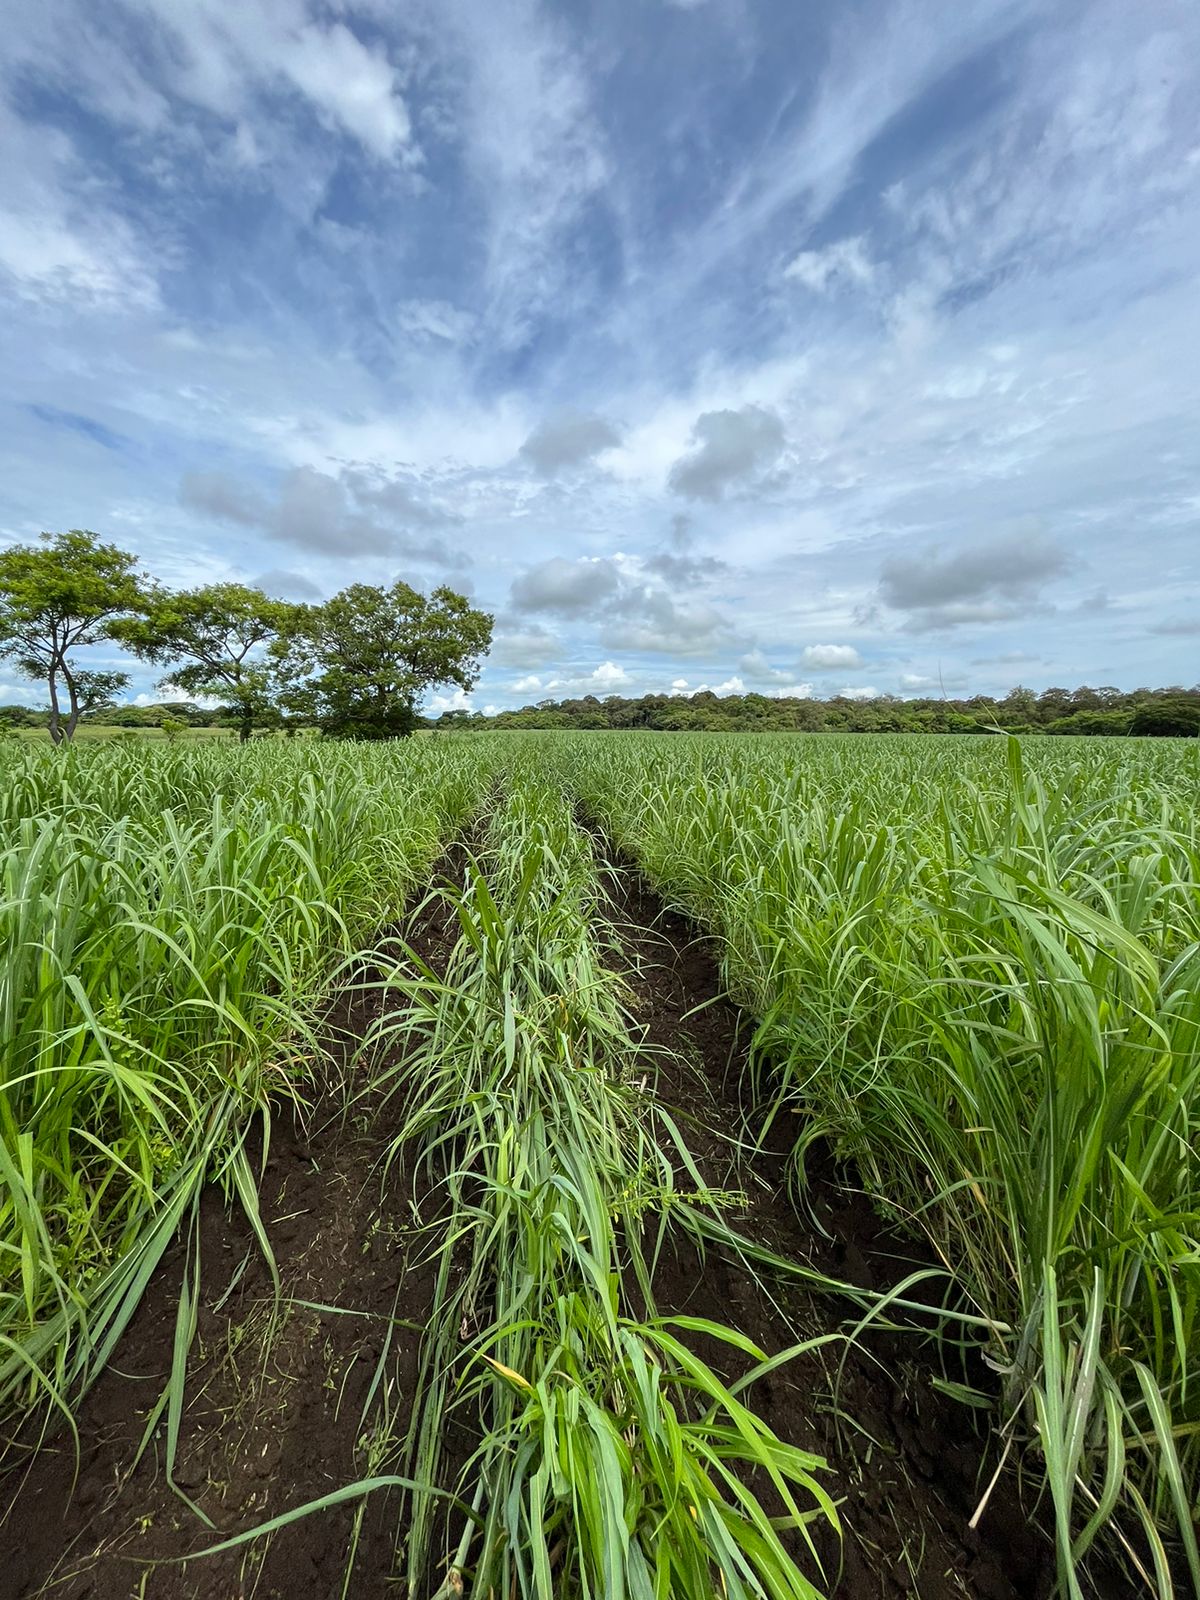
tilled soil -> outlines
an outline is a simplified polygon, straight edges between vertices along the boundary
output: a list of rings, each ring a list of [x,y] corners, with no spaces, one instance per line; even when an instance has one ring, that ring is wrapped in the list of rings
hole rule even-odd
[[[838,1500],[844,1538],[816,1532],[825,1583],[837,1600],[885,1600],[904,1595],[929,1600],[1045,1600],[1053,1588],[1054,1564],[1051,1543],[1030,1523],[1011,1478],[1000,1479],[976,1531],[968,1526],[991,1472],[986,1437],[972,1429],[969,1412],[932,1388],[915,1335],[869,1333],[845,1355],[838,1343],[799,1357],[750,1390],[751,1402],[778,1435],[828,1460],[827,1488]],[[684,1058],[684,1069],[669,1064],[659,1080],[659,1098],[677,1110],[701,1174],[714,1190],[742,1186],[747,1204],[729,1217],[754,1243],[857,1287],[885,1291],[927,1261],[912,1259],[913,1244],[891,1233],[832,1160],[809,1164],[807,1200],[825,1236],[803,1221],[787,1191],[785,1151],[767,1148],[731,1167],[727,1142],[744,1121],[738,1086],[745,1083],[748,1029],[739,1011],[723,998],[712,945],[662,904],[627,863],[608,875],[622,943],[634,967],[634,1007],[651,1043]],[[655,1285],[660,1310],[702,1316],[736,1326],[771,1356],[797,1342],[858,1322],[861,1312],[848,1303],[778,1278],[765,1282],[710,1250],[703,1262],[684,1247],[665,1266]],[[706,1357],[719,1366],[720,1351],[705,1349]]]
[[[398,1503],[388,1492],[312,1515],[237,1550],[188,1562],[188,1554],[354,1481],[363,1469],[364,1408],[390,1328],[394,1409],[402,1429],[433,1288],[402,1155],[382,1192],[380,1165],[395,1133],[394,1105],[368,1098],[342,1118],[332,1092],[300,1125],[285,1115],[273,1132],[260,1203],[283,1281],[283,1304],[272,1323],[269,1277],[247,1223],[210,1192],[202,1212],[202,1304],[174,1477],[218,1531],[206,1527],[165,1481],[162,1430],[135,1467],[137,1447],[170,1368],[184,1249],[178,1245],[152,1284],[111,1368],[81,1407],[78,1472],[72,1440],[59,1434],[26,1459],[13,1450],[0,1497],[7,1506],[0,1600],[250,1600],[381,1600],[392,1594]],[[756,1386],[751,1401],[779,1435],[828,1459],[828,1489],[840,1502],[845,1538],[816,1533],[823,1575],[812,1562],[813,1577],[838,1599],[1044,1600],[1053,1585],[1049,1543],[1030,1526],[1007,1478],[993,1493],[978,1533],[967,1527],[980,1493],[985,1451],[963,1410],[937,1394],[922,1371],[920,1347],[903,1336],[873,1335],[842,1362],[839,1345],[799,1358]],[[721,998],[714,954],[686,923],[667,913],[631,869],[620,866],[609,877],[638,1018],[652,1043],[668,1048],[659,1092],[675,1108],[708,1185],[748,1192],[739,1225],[776,1252],[865,1287],[887,1287],[905,1273],[904,1249],[830,1164],[815,1174],[810,1198],[826,1239],[801,1220],[785,1191],[783,1155],[767,1151],[733,1172],[725,1137],[738,1126],[745,1040],[737,1011]],[[769,1353],[843,1326],[855,1309],[786,1280],[765,1285],[738,1263],[681,1247],[662,1264],[655,1288],[660,1312],[711,1317],[739,1328]],[[369,990],[346,998],[328,1021],[331,1053],[346,1069],[380,1002]],[[411,936],[436,967],[450,932],[435,905]],[[361,1516],[352,1578],[343,1586],[357,1515]]]
[[[166,1482],[162,1430],[137,1466],[132,1465],[145,1424],[170,1371],[184,1247],[178,1244],[153,1282],[113,1364],[84,1401],[79,1424],[82,1449],[77,1469],[69,1435],[43,1445],[27,1470],[13,1469],[5,1537],[11,1553],[0,1574],[0,1593],[17,1598],[44,1593],[67,1600],[230,1600],[254,1594],[262,1600],[339,1597],[357,1508],[351,1505],[303,1519],[252,1545],[187,1564],[181,1557],[356,1480],[362,1409],[390,1326],[393,1365],[401,1384],[414,1385],[420,1334],[429,1310],[431,1282],[419,1258],[415,1233],[381,1201],[378,1163],[389,1142],[386,1107],[331,1118],[333,1096],[313,1112],[308,1133],[286,1111],[272,1135],[261,1196],[262,1215],[279,1264],[285,1297],[276,1312],[265,1262],[241,1211],[227,1209],[215,1188],[203,1198],[201,1227],[202,1299],[175,1473],[176,1483],[213,1522],[208,1529]],[[394,1548],[385,1494],[366,1499],[352,1593],[383,1594]],[[349,1041],[369,1023],[370,1002],[360,997],[329,1021]]]

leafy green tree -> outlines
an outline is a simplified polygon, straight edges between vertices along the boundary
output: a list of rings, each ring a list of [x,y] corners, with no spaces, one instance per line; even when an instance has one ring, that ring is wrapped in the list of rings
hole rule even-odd
[[[180,592],[159,591],[143,617],[130,619],[119,626],[117,636],[135,655],[169,669],[161,686],[171,683],[191,694],[220,698],[233,715],[241,740],[248,740],[256,725],[276,720],[279,685],[274,660],[266,649],[294,626],[300,608],[265,596],[260,590],[236,583],[219,583]]]
[[[0,553],[0,654],[13,660],[24,676],[46,683],[50,701],[49,733],[55,745],[71,741],[83,712],[111,703],[115,693],[129,682],[127,674],[82,670],[74,652],[116,636],[122,619],[144,607],[148,593],[137,569],[137,558],[84,529],[63,533],[43,533],[38,544],[14,546]]]
[[[1200,737],[1200,703],[1187,699],[1164,698],[1146,702],[1135,711],[1129,726],[1129,733],[1136,736],[1187,737]]]
[[[316,721],[325,735],[359,739],[382,739],[408,736],[418,724],[416,704],[420,696],[435,685],[454,684],[468,691],[477,681],[481,659],[490,645],[493,617],[471,607],[465,597],[443,586],[427,597],[399,580],[389,588],[353,584],[322,606],[302,608],[291,633],[275,650],[289,687],[284,698],[289,710]]]
[[[129,683],[129,675],[120,671],[82,670],[73,673],[81,720],[112,709],[117,703],[117,695]]]

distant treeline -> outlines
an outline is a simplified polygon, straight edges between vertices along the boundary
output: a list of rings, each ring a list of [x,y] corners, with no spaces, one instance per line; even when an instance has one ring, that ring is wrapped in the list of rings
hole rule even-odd
[[[710,691],[685,694],[548,700],[488,717],[478,712],[450,711],[421,723],[432,729],[637,729],[657,731],[746,731],[984,733],[999,728],[1009,732],[1090,735],[1200,736],[1200,686],[1121,691],[1113,687],[1050,688],[1040,693],[1019,686],[1000,699],[987,697],[906,699],[885,695],[862,701],[838,695],[827,699],[774,698],[754,693],[718,696]],[[203,708],[189,701],[169,701],[146,706],[117,705],[83,716],[82,724],[128,729],[241,728],[241,712],[234,706]],[[0,704],[0,728],[47,728],[49,710]],[[274,726],[291,733],[317,726],[310,718],[282,717]]]
[[[478,712],[448,711],[429,725],[439,729],[632,729],[665,731],[748,731],[982,733],[999,728],[1009,732],[1113,736],[1131,735],[1200,736],[1200,686],[1122,691],[1112,687],[1048,688],[1040,693],[1018,686],[1000,699],[988,697],[907,699],[886,695],[860,700],[838,695],[827,699],[774,698],[754,693],[719,696],[709,690],[690,694],[650,694],[632,700],[616,696],[550,700],[487,717]]]
[[[205,709],[186,701],[169,701],[146,706],[132,705],[119,705],[81,716],[81,724],[132,729],[162,727],[165,721],[192,727],[239,727],[240,718],[236,709],[229,707]],[[21,728],[48,728],[50,713],[48,708],[38,709],[15,705],[0,705],[0,727]]]

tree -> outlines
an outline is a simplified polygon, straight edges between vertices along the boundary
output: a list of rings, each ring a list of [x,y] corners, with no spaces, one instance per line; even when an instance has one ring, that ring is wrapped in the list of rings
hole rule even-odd
[[[1129,727],[1130,734],[1137,736],[1183,737],[1200,737],[1200,703],[1186,699],[1164,698],[1146,702],[1135,711]]]
[[[86,530],[73,529],[65,533],[43,533],[38,544],[12,547],[0,553],[0,654],[13,660],[24,676],[46,683],[50,700],[49,734],[56,745],[72,740],[83,711],[111,702],[115,693],[129,682],[126,673],[88,672],[78,666],[75,651],[116,636],[122,619],[145,605],[147,591],[137,570],[137,558]],[[62,690],[66,690],[66,717],[63,721]]]
[[[129,683],[129,675],[120,671],[79,670],[74,672],[74,684],[78,701],[80,718],[90,717],[111,709],[117,704],[116,695]]]
[[[399,580],[388,589],[355,583],[322,606],[302,608],[288,637],[274,650],[289,686],[283,700],[290,710],[314,718],[325,735],[361,739],[405,737],[417,726],[416,702],[422,693],[438,684],[454,684],[468,691],[477,681],[480,661],[490,645],[493,618],[471,607],[464,596],[442,586],[426,597]]]
[[[121,623],[116,634],[135,655],[170,669],[160,688],[171,683],[191,694],[219,697],[233,714],[242,741],[249,739],[255,725],[275,718],[278,687],[275,664],[265,649],[294,625],[300,607],[270,598],[259,590],[236,583],[219,583],[176,593],[159,591],[143,617]]]

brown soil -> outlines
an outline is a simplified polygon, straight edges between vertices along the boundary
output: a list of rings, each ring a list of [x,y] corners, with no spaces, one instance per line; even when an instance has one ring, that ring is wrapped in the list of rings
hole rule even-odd
[[[301,1520],[266,1540],[194,1563],[179,1565],[180,1557],[357,1479],[356,1451],[362,1407],[392,1318],[422,1327],[431,1289],[413,1238],[379,1202],[378,1161],[388,1142],[386,1115],[364,1111],[343,1124],[331,1094],[310,1119],[310,1133],[289,1116],[273,1132],[261,1197],[262,1215],[282,1272],[284,1300],[273,1330],[270,1277],[246,1221],[213,1188],[203,1197],[201,1222],[202,1300],[174,1478],[219,1530],[207,1529],[166,1483],[162,1429],[138,1466],[132,1465],[146,1421],[169,1375],[184,1248],[177,1244],[152,1285],[110,1368],[81,1407],[78,1474],[72,1440],[62,1434],[42,1446],[29,1468],[13,1467],[6,1532],[12,1554],[0,1574],[0,1594],[19,1598],[45,1592],[63,1600],[231,1600],[235,1597],[339,1597],[356,1507],[350,1506]],[[393,1531],[388,1531],[386,1494],[367,1499],[357,1565],[365,1593],[381,1593],[392,1562]],[[371,1000],[360,996],[330,1019],[331,1037],[349,1044],[369,1023]],[[419,1332],[396,1323],[392,1343],[401,1382],[414,1383]],[[311,1309],[297,1302],[340,1307],[346,1314]]]
[[[429,1314],[431,1285],[407,1202],[408,1174],[394,1167],[382,1203],[378,1165],[390,1142],[395,1115],[386,1102],[361,1102],[348,1120],[334,1114],[341,1098],[332,1090],[303,1127],[288,1122],[273,1131],[261,1205],[283,1277],[284,1309],[268,1339],[269,1278],[246,1223],[210,1192],[202,1213],[203,1297],[178,1458],[176,1481],[220,1530],[208,1530],[165,1482],[161,1434],[134,1467],[138,1442],[169,1371],[184,1250],[178,1246],[153,1283],[117,1357],[81,1407],[78,1474],[72,1440],[56,1436],[26,1461],[13,1451],[0,1501],[9,1503],[0,1599],[143,1600],[334,1600],[341,1595],[356,1507],[338,1506],[226,1554],[186,1563],[191,1552],[353,1481],[361,1472],[362,1413],[389,1326],[401,1424],[416,1378],[420,1331]],[[847,1537],[819,1539],[826,1586],[840,1600],[945,1599],[1044,1600],[1052,1588],[1049,1546],[1027,1519],[1007,1478],[993,1494],[978,1534],[966,1528],[979,1496],[985,1451],[964,1410],[941,1398],[925,1379],[916,1339],[878,1335],[849,1355],[836,1387],[839,1347],[800,1359],[758,1385],[752,1400],[778,1434],[827,1458]],[[767,1151],[733,1172],[726,1137],[741,1119],[736,1090],[746,1055],[737,1011],[721,999],[713,952],[649,893],[634,872],[622,868],[611,876],[623,947],[635,963],[634,1005],[651,1041],[678,1053],[690,1066],[667,1066],[660,1091],[678,1113],[709,1184],[749,1190],[742,1226],[779,1253],[865,1286],[885,1286],[904,1274],[903,1246],[828,1163],[814,1175],[810,1199],[826,1239],[801,1220],[785,1192],[783,1156]],[[841,1327],[854,1308],[782,1280],[763,1285],[737,1263],[681,1248],[663,1263],[656,1290],[660,1311],[706,1316],[738,1326],[768,1352]],[[361,1600],[391,1596],[398,1502],[382,1491],[362,1502],[362,1525],[349,1596]],[[330,1049],[345,1071],[379,1001],[370,991],[345,999],[329,1021]],[[435,907],[424,916],[416,939],[435,966],[448,935]]]
[[[825,1583],[836,1600],[889,1600],[900,1595],[929,1600],[1046,1600],[1054,1586],[1052,1546],[1030,1522],[1009,1476],[993,1491],[977,1532],[968,1526],[994,1465],[966,1410],[933,1389],[915,1335],[867,1334],[842,1364],[843,1347],[834,1344],[795,1360],[749,1391],[756,1409],[780,1436],[828,1460],[827,1487],[837,1500],[845,1538],[817,1536]],[[830,1159],[809,1164],[807,1202],[825,1236],[803,1221],[788,1193],[785,1152],[767,1149],[731,1162],[729,1140],[743,1125],[745,1110],[736,1091],[746,1080],[747,1027],[739,1011],[723,998],[714,949],[688,923],[665,909],[634,870],[622,864],[608,876],[622,944],[637,968],[633,1004],[651,1043],[681,1055],[694,1070],[668,1065],[659,1081],[660,1099],[676,1108],[701,1172],[713,1189],[743,1188],[747,1205],[730,1219],[754,1242],[855,1286],[885,1290],[926,1261],[913,1259],[913,1244],[893,1234]],[[778,1278],[760,1283],[739,1264],[709,1252],[703,1262],[684,1246],[666,1264],[654,1287],[661,1310],[709,1317],[745,1331],[769,1356],[799,1341],[857,1323],[862,1311],[845,1302]]]

